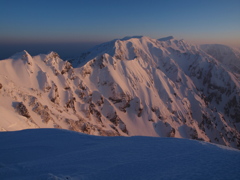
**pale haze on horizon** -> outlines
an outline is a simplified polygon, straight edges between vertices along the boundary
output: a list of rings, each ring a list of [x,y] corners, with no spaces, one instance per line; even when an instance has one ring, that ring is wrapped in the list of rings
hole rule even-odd
[[[34,54],[45,53],[52,50],[56,51],[62,56],[75,56],[97,44],[126,36],[139,35],[147,36],[153,38],[159,38],[167,36],[173,36],[177,39],[183,39],[190,43],[199,44],[211,43],[224,44],[236,47],[240,47],[240,0],[203,0],[199,1],[193,0],[153,0],[149,1],[137,0],[124,0],[120,1],[102,0],[57,1],[15,0],[1,0],[0,13],[0,21],[1,25],[0,34],[0,59],[6,58],[18,51],[25,49]]]

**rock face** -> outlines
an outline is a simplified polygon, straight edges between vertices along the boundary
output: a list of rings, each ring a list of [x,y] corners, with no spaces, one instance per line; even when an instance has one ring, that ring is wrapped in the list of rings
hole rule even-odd
[[[196,139],[240,148],[240,87],[238,71],[231,71],[221,61],[196,46],[190,45],[182,40],[177,40],[172,37],[163,38],[158,40],[145,37],[127,37],[99,45],[84,54],[78,59],[68,62],[61,60],[57,53],[52,52],[46,55],[40,55],[32,57],[26,52],[29,63],[25,63],[20,56],[16,55],[6,60],[0,61],[0,81],[3,87],[0,97],[5,98],[7,102],[17,101],[23,102],[31,117],[31,121],[38,127],[52,127],[69,129],[90,134],[112,136],[120,135],[125,136],[141,135],[148,136],[173,137]],[[8,127],[0,124],[7,131]]]
[[[27,109],[25,105],[21,102],[17,104],[16,107],[16,111],[21,115],[27,118],[30,118],[31,117],[28,110]]]

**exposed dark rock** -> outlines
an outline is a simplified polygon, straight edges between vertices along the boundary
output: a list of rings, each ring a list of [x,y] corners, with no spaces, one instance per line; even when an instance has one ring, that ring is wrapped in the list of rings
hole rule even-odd
[[[59,99],[60,101],[59,95],[58,88],[55,83],[52,83],[52,89],[49,95],[50,100],[54,103],[59,104]]]
[[[20,102],[16,105],[16,109],[19,114],[27,118],[30,118],[31,117],[28,110],[27,109],[25,105],[21,102]]]
[[[176,129],[172,128],[168,136],[169,137],[175,137],[175,130]]]
[[[92,114],[97,118],[100,123],[102,123],[101,116],[102,118],[102,116],[101,112],[97,110],[95,104],[91,103],[90,102],[89,109],[90,114]]]
[[[45,123],[46,123],[50,120],[52,120],[52,118],[50,114],[50,110],[49,110],[48,106],[45,105],[44,107],[40,102],[39,103],[36,97],[30,96],[29,99],[30,97],[29,101],[29,105],[33,107],[32,110],[34,112],[41,116],[42,121]]]
[[[236,96],[233,96],[233,98],[229,100],[227,104],[225,105],[224,110],[225,114],[228,116],[229,116],[237,122],[240,122],[240,99],[239,102]]]
[[[110,99],[114,104],[118,103],[122,103],[120,102],[124,101],[120,98],[109,97],[109,101]]]
[[[73,69],[72,65],[70,65],[72,64],[66,61],[64,66],[61,72],[61,74],[65,74],[67,72],[71,69]]]
[[[122,131],[123,132],[127,134],[128,134],[128,132],[127,128],[125,124],[119,117],[115,111],[115,113],[113,117],[109,119],[114,125],[119,127]]]
[[[48,60],[55,58],[60,58],[60,57],[56,52],[52,52],[48,54],[44,60],[45,64]]]
[[[69,108],[71,108],[75,113],[76,111],[74,102],[76,101],[75,97],[71,98],[66,104],[66,107]]]
[[[191,128],[190,131],[191,129],[191,134],[190,135],[191,139],[198,139],[198,134],[196,130]]]
[[[143,109],[144,108],[139,108],[138,111],[138,115],[137,113],[138,117],[141,117]]]
[[[114,131],[108,130],[104,130],[103,128],[96,125],[91,124],[90,122],[86,122],[84,119],[80,118],[79,120],[65,119],[65,122],[70,125],[69,129],[74,131],[81,132],[88,134],[93,134],[91,133],[96,132],[101,136],[118,136],[120,135],[116,128],[112,128],[114,129]]]
[[[118,116],[116,112],[115,113],[113,117],[109,119],[115,126],[117,126],[120,118]]]

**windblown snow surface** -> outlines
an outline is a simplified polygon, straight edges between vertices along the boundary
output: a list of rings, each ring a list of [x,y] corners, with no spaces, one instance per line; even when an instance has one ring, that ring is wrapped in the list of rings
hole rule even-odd
[[[240,167],[240,151],[224,146],[193,140],[174,138],[144,137],[105,137],[88,135],[66,130],[52,129],[34,129],[11,132],[0,132],[0,180],[45,180],[49,179],[56,180],[93,180],[97,179],[112,180],[122,179],[127,180],[154,180],[169,180],[173,179],[192,180],[214,179],[219,180],[237,180],[240,176],[239,165]]]
[[[0,61],[0,131],[12,131],[30,128],[56,128],[67,129],[94,135],[109,136],[143,136],[170,137],[194,139],[216,143],[236,148],[240,148],[240,86],[238,66],[232,66],[240,62],[238,53],[230,48],[225,48],[217,46],[209,50],[208,46],[200,48],[189,44],[182,40],[178,40],[172,37],[157,39],[141,36],[135,36],[114,40],[97,46],[70,62],[64,61],[54,52],[32,56],[26,51],[18,53],[7,59]],[[222,49],[227,53],[221,54]],[[226,60],[231,57],[231,62]]]

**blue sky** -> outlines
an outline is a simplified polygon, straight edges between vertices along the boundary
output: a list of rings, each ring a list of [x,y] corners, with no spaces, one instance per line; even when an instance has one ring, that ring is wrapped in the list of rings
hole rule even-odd
[[[192,43],[221,43],[240,47],[240,0],[147,0],[88,0],[57,0],[0,0],[0,52],[3,53],[7,50],[4,45],[8,46],[8,52],[15,47],[23,48],[28,46],[36,51],[47,51],[47,48],[53,48],[57,46],[61,46],[63,52],[65,43],[67,52],[71,46],[75,48],[76,54],[84,49],[84,43],[86,44],[85,49],[95,44],[126,36],[137,35],[142,35],[157,38],[173,35],[176,39],[184,39]],[[80,48],[77,51],[78,44]]]

